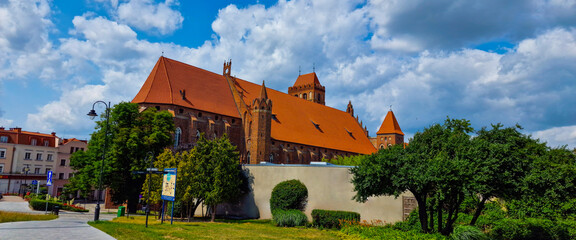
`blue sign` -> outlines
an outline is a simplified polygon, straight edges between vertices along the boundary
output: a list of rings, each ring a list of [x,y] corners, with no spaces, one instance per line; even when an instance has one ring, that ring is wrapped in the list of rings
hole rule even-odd
[[[50,186],[52,185],[52,171],[48,171],[47,174],[47,184],[45,185]]]
[[[31,184],[34,185],[38,184],[38,181],[36,180],[32,180]]]
[[[164,170],[165,174],[163,176],[162,193],[161,198],[162,200],[175,201],[176,180],[177,172],[177,168],[167,168],[165,169]]]

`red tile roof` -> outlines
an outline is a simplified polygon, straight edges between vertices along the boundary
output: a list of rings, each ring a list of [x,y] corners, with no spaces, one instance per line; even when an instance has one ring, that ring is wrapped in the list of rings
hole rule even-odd
[[[160,57],[154,68],[138,93],[131,102],[136,103],[148,103],[171,104],[234,117],[240,117],[229,87],[224,77],[218,74],[177,61],[163,57]]]
[[[272,121],[271,137],[277,140],[350,152],[368,154],[375,152],[376,150],[354,117],[347,113],[339,110],[292,96],[282,92],[267,88],[266,94],[273,104],[272,111],[275,116]],[[236,117],[240,117],[229,86],[224,76],[161,56],[150,75],[132,102],[137,103],[148,103],[171,104]],[[236,78],[237,88],[242,94],[244,103],[249,105],[262,94],[262,86]],[[314,72],[299,77],[295,85],[315,83],[320,84]],[[180,90],[184,90],[186,99],[182,99]]]
[[[378,134],[397,134],[404,135],[395,117],[394,113],[390,110],[387,114],[382,124],[377,133]]]
[[[370,154],[376,151],[376,150],[354,117],[343,111],[295,97],[282,92],[267,88],[267,97],[272,100],[272,111],[275,116],[272,121],[271,134],[272,139],[289,142],[351,152],[366,154]],[[251,103],[254,98],[258,97],[261,90],[261,86],[244,80],[236,79],[241,88],[244,92],[243,96],[246,103]]]
[[[313,73],[310,73],[302,75],[299,76],[293,86],[294,87],[299,86],[303,86],[311,84],[314,85],[321,85],[317,77],[317,76],[314,71]]]

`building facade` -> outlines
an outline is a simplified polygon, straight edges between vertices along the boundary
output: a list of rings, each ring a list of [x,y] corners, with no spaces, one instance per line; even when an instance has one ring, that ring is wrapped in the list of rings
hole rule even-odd
[[[51,190],[51,194],[55,196],[59,196],[63,192],[65,184],[69,184],[69,180],[74,174],[74,170],[70,166],[70,158],[73,153],[79,151],[84,151],[87,147],[87,140],[79,140],[75,138],[71,139],[60,139],[58,147],[58,157],[55,166],[53,176],[53,186]]]
[[[55,133],[47,134],[24,131],[20,128],[14,128],[6,129],[0,126],[0,192],[23,193],[31,184],[35,180],[42,184],[46,184],[47,177],[47,172],[54,170],[58,152],[58,139]]]
[[[300,75],[286,93],[267,88],[264,83],[259,85],[231,76],[231,61],[224,63],[222,75],[215,73],[164,57],[160,57],[149,76],[132,102],[140,104],[141,110],[149,108],[170,111],[173,115],[176,128],[174,136],[174,150],[179,151],[192,148],[202,133],[210,139],[226,134],[234,145],[239,148],[241,163],[252,163],[268,162],[282,164],[306,164],[324,159],[361,154],[370,154],[377,151],[376,142],[370,138],[366,128],[354,113],[352,104],[344,111],[325,106],[326,91],[315,73]],[[401,138],[397,138],[395,143],[403,143],[403,134],[400,129]],[[396,129],[395,125],[387,128],[382,125],[381,129]],[[398,123],[392,113],[393,123]],[[391,122],[384,120],[383,125]]]

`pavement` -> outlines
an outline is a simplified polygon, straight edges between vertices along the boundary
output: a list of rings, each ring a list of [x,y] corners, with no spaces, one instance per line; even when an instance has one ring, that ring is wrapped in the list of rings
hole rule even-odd
[[[0,240],[24,240],[47,239],[70,240],[75,239],[90,240],[111,240],[115,238],[87,224],[88,221],[92,221],[94,217],[93,212],[83,213],[64,211],[60,211],[58,219],[47,221],[26,221],[18,222],[0,223]],[[0,201],[0,211],[4,211],[21,212],[33,214],[44,214],[44,211],[36,211],[29,208],[28,203],[18,196],[5,196]],[[110,220],[117,216],[114,214],[100,214],[100,220]]]

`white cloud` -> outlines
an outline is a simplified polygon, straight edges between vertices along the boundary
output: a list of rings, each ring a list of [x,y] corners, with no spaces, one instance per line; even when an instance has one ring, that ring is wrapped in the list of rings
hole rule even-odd
[[[162,35],[170,34],[181,27],[184,19],[180,12],[174,9],[174,7],[178,6],[178,1],[171,0],[167,0],[164,2],[156,3],[152,0],[132,0],[120,4],[117,9],[117,16],[119,21],[134,27],[138,29],[146,31],[153,34]]]
[[[571,148],[576,148],[576,126],[565,126],[563,127],[556,127],[540,131],[537,131],[532,134],[532,137],[540,140],[546,142],[548,146],[555,147],[559,147],[567,145]]]

